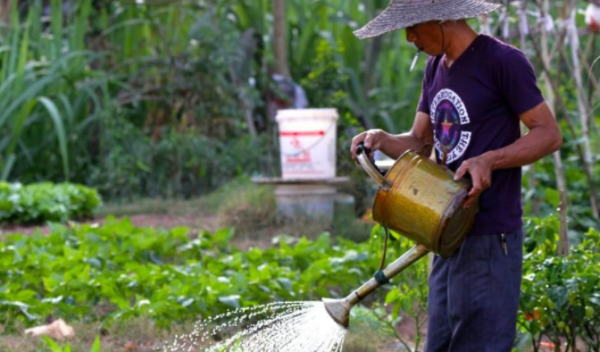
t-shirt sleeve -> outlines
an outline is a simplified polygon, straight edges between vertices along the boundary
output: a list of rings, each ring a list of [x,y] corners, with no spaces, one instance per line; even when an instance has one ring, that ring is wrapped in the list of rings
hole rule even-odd
[[[500,68],[497,72],[500,74],[499,79],[499,83],[502,94],[506,98],[509,105],[514,112],[519,115],[535,107],[544,101],[542,94],[537,84],[537,78],[531,64],[525,55],[520,50],[514,49],[505,54],[500,64]]]

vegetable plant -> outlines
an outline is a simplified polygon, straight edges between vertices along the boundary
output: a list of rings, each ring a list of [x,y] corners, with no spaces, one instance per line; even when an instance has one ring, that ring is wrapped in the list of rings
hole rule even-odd
[[[50,221],[65,221],[73,219],[91,218],[93,211],[100,205],[101,199],[97,191],[91,188],[82,185],[63,183],[64,184],[43,183],[24,185],[17,183],[0,182],[0,222],[17,223],[40,223]]]

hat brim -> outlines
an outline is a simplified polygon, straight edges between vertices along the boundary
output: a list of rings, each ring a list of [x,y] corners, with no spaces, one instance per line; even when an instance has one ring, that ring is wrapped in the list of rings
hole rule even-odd
[[[445,21],[472,18],[487,14],[502,6],[499,4],[495,4],[477,0],[453,0],[449,1],[442,1],[428,2],[423,3],[411,1],[399,1],[393,2],[378,16],[362,28],[354,32],[357,37],[361,39],[376,37],[392,31],[412,26],[416,24],[432,21]]]

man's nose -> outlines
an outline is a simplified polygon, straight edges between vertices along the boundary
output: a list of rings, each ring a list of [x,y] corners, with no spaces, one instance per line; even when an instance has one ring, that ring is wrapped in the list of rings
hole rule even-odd
[[[417,37],[413,34],[408,32],[406,34],[406,38],[408,42],[412,43],[415,42],[416,38]]]

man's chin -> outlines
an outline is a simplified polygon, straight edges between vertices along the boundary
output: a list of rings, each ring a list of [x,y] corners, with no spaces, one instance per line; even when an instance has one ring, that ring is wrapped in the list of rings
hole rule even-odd
[[[439,51],[434,52],[423,50],[423,52],[430,56],[435,57],[439,56],[440,55],[444,53]]]

